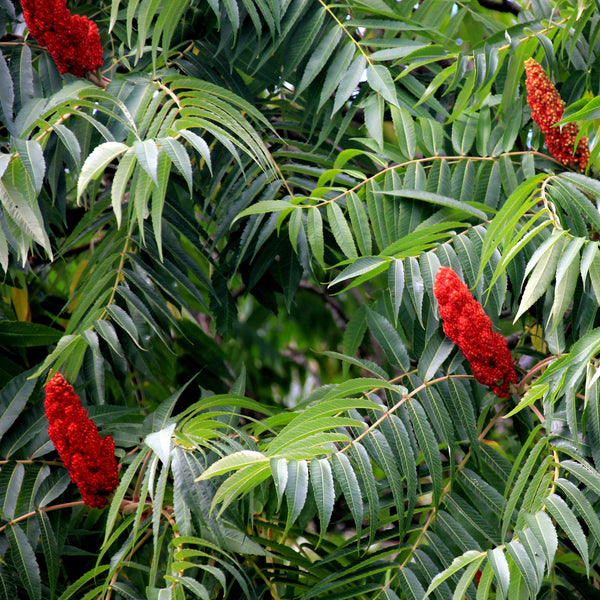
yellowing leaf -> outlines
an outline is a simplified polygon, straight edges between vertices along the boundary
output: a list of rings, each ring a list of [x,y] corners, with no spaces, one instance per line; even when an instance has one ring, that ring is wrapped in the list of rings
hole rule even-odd
[[[28,292],[26,287],[21,288],[11,287],[11,298],[16,315],[18,320],[29,322],[31,321],[31,312],[28,300]]]

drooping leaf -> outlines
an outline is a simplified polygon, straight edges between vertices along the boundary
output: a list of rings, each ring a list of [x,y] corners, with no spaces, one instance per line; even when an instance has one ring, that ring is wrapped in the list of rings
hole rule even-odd
[[[59,576],[60,558],[56,536],[51,524],[49,517],[46,513],[39,511],[36,514],[36,520],[40,529],[40,535],[45,562],[48,575],[48,583],[52,595],[56,589]]]
[[[488,560],[492,567],[495,575],[495,579],[502,598],[507,598],[509,586],[511,580],[508,562],[502,548],[495,548],[488,551]]]
[[[559,496],[555,494],[550,494],[544,501],[544,503],[550,513],[565,532],[580,553],[587,571],[589,567],[588,543],[582,528],[574,514],[563,499]]]
[[[348,455],[352,462],[356,467],[357,472],[361,486],[361,491],[364,496],[366,501],[368,525],[369,525],[369,545],[373,543],[379,522],[379,501],[375,477],[369,454],[361,442],[356,442],[348,448]]]
[[[327,211],[329,223],[337,243],[340,247],[347,258],[357,258],[358,256],[351,230],[342,212],[337,203],[333,202],[327,204]]]
[[[372,64],[367,67],[366,73],[368,84],[388,102],[393,105],[398,105],[397,97],[393,80],[387,67],[380,64]]]
[[[288,516],[286,526],[286,530],[295,522],[303,508],[307,498],[308,490],[309,473],[307,461],[303,460],[297,461],[291,460],[288,465],[288,483],[285,490],[288,510]]]
[[[333,113],[335,113],[347,102],[349,98],[356,90],[360,80],[364,73],[366,65],[366,57],[362,54],[357,54],[344,75],[340,77],[333,108]]]
[[[165,151],[173,163],[184,178],[189,188],[191,195],[193,191],[192,166],[189,155],[182,144],[172,137],[163,137],[156,140]]]
[[[511,557],[522,575],[531,597],[535,597],[538,591],[541,582],[538,580],[535,568],[523,546],[519,541],[513,539],[506,547],[508,553]]]
[[[158,175],[158,164],[159,150],[154,139],[148,139],[143,141],[135,140],[133,147],[138,162],[146,172],[158,188],[160,185]]]
[[[319,110],[333,93],[342,84],[344,75],[346,75],[351,62],[354,58],[355,52],[355,46],[351,43],[347,43],[337,50],[335,57],[329,65],[319,99]]]
[[[556,530],[551,519],[545,511],[539,511],[534,515],[525,515],[525,518],[531,530],[537,539],[543,549],[548,570],[551,568],[558,546],[558,538]]]
[[[562,237],[557,237],[555,242],[547,250],[535,263],[535,267],[531,273],[524,290],[517,314],[515,316],[515,322],[523,314],[538,300],[548,287],[555,274],[558,261],[563,249],[563,241]],[[536,257],[532,257],[529,266]]]
[[[324,67],[337,45],[343,34],[343,29],[336,24],[330,30],[321,40],[315,49],[307,63],[301,79],[296,89],[296,95],[300,95],[305,89],[314,79]]]
[[[45,173],[46,165],[41,145],[36,140],[23,140],[19,138],[15,138],[15,145],[27,173],[33,185],[36,194],[40,193],[43,183]]]
[[[10,524],[6,531],[7,538],[10,544],[12,560],[14,561],[22,584],[28,596],[32,600],[40,600],[42,597],[42,586],[40,570],[34,551],[26,535],[18,524]]]
[[[310,482],[313,495],[319,516],[320,528],[320,537],[322,537],[327,529],[333,512],[335,496],[334,484],[330,460],[324,459],[316,459],[310,461]]]
[[[77,200],[79,202],[83,193],[91,181],[97,178],[103,173],[106,166],[129,149],[126,144],[118,142],[106,142],[96,147],[90,155],[86,159],[84,163],[78,180],[77,191]]]
[[[368,326],[375,338],[382,347],[387,358],[394,366],[402,369],[408,371],[410,366],[409,357],[405,346],[396,330],[388,320],[382,315],[368,308],[367,309],[367,320]]]
[[[19,495],[24,481],[25,471],[23,464],[17,463],[13,465],[6,465],[0,472],[0,479],[2,482],[2,493],[0,497],[2,498],[2,513],[10,519],[14,519]]]
[[[527,484],[532,472],[541,453],[547,449],[547,439],[541,438],[528,453],[527,458],[524,463],[517,462],[514,464],[519,466],[518,475],[513,486],[507,486],[507,492],[511,490],[505,505],[503,514],[502,533],[504,537],[513,517],[513,512],[522,495],[524,489]]]
[[[433,486],[433,493],[434,503],[438,503],[441,496],[442,486],[442,467],[438,444],[435,435],[424,410],[420,404],[413,398],[407,406],[411,421],[420,450],[422,451],[429,470]]]
[[[26,406],[36,386],[36,380],[28,377],[32,373],[28,372],[14,378],[5,386],[0,394],[0,399],[5,405],[0,421],[0,438],[10,429]]]
[[[339,484],[355,524],[358,532],[361,530],[363,517],[363,502],[360,487],[354,470],[347,456],[341,453],[337,453],[332,456],[332,466],[335,479]]]

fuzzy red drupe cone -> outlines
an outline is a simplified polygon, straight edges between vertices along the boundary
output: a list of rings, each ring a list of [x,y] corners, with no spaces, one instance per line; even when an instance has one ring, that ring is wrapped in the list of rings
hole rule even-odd
[[[509,384],[517,382],[517,376],[505,338],[493,330],[491,320],[485,313],[480,303],[475,300],[466,286],[452,269],[445,267],[439,267],[434,284],[434,293],[439,305],[439,313],[443,320],[443,331],[460,349],[469,362],[475,378],[479,382],[492,388],[493,392],[500,398],[509,398]]]
[[[584,171],[588,164],[590,152],[587,137],[581,137],[575,148],[575,142],[579,133],[579,127],[574,123],[568,123],[561,127],[556,125],[563,117],[565,104],[555,87],[542,68],[534,59],[530,58],[524,63],[526,75],[526,85],[528,93],[527,100],[531,110],[533,120],[537,123],[545,137],[546,144],[551,155],[566,166],[577,165]]]
[[[66,5],[66,0],[21,0],[24,13],[24,18],[30,33],[40,45],[47,47],[49,53],[55,62],[61,74],[70,73],[78,77],[83,77],[88,71],[96,71],[103,63],[101,42],[96,24],[84,16],[71,14]]]
[[[73,388],[59,372],[46,385],[45,411],[49,424],[48,433],[73,482],[78,486],[84,503],[91,507],[103,508],[107,502],[106,496],[118,486],[118,467],[115,455],[115,447],[113,439],[109,436],[101,438],[95,424],[88,416]]]

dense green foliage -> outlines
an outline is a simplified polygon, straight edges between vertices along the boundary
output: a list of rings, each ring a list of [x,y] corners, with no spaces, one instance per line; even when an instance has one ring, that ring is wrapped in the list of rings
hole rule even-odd
[[[18,1],[0,0],[0,268],[0,599],[336,598],[438,600],[600,598],[600,503],[600,277],[599,150],[595,130],[600,111],[600,3],[536,0],[528,3],[425,0],[99,0],[68,5],[97,22],[105,52],[104,81],[61,77],[47,52],[26,35]],[[121,482],[107,509],[87,509],[49,441],[43,403],[43,383],[58,369],[72,383],[102,433],[115,438]],[[438,266],[452,266],[509,341],[520,378],[506,402],[475,381],[464,357],[443,333],[432,288]],[[566,169],[549,155],[527,104],[523,63],[530,56],[542,64],[568,105],[564,122],[576,121],[590,140],[592,158],[585,173]]]

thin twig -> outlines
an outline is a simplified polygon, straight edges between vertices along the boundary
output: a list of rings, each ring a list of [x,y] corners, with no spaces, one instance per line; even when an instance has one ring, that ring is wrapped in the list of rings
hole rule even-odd
[[[9,526],[11,526],[17,523],[32,517],[37,513],[48,512],[61,509],[85,505],[84,500],[80,500],[47,507],[42,507],[13,519],[1,526],[0,527],[0,533],[5,530]]]

